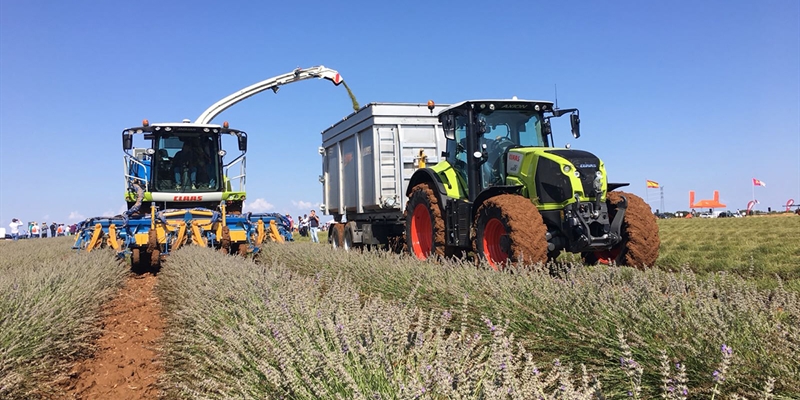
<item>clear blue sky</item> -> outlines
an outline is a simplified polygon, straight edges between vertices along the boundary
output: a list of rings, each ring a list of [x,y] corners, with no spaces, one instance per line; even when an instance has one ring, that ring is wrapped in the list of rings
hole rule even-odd
[[[85,217],[118,212],[124,206],[120,132],[146,118],[155,123],[193,119],[210,104],[242,87],[301,66],[323,65],[339,70],[361,102],[423,102],[452,103],[466,99],[510,97],[553,99],[553,85],[557,83],[560,107],[580,107],[583,137],[574,141],[562,121],[556,125],[556,144],[592,151],[604,160],[612,181],[632,182],[631,191],[649,199],[654,208],[659,207],[658,190],[645,194],[645,180],[652,179],[664,186],[666,210],[688,209],[688,190],[696,190],[698,198],[710,198],[715,188],[731,209],[744,208],[752,196],[752,177],[769,185],[755,188],[762,209],[779,207],[791,198],[800,203],[800,3],[796,0],[732,1],[580,1],[561,3],[536,1],[454,2],[423,1],[371,2],[139,1],[132,2],[0,0],[0,220],[5,227],[11,219],[69,222]],[[327,82],[312,80],[285,86],[277,95],[267,91],[235,106],[216,118],[249,133],[248,199],[273,211],[292,214],[307,212],[321,202],[320,132],[352,111],[346,91]]]

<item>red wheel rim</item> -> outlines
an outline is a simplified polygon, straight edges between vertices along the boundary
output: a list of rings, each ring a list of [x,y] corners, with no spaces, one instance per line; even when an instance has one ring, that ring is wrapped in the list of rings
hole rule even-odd
[[[623,246],[618,246],[608,250],[595,252],[595,256],[597,259],[598,263],[606,265],[610,265],[617,260]]]
[[[500,244],[501,238],[507,234],[504,224],[498,218],[493,218],[488,221],[484,227],[483,240],[483,250],[484,256],[492,267],[496,270],[498,270],[502,264],[508,261],[509,257],[507,253],[502,248]]]
[[[414,208],[411,223],[411,245],[414,255],[421,260],[425,260],[431,253],[433,241],[432,225],[428,207],[423,204],[419,204]]]

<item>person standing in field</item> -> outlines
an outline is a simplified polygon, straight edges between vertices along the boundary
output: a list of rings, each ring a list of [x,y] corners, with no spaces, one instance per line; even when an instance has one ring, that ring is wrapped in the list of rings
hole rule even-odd
[[[45,221],[41,224],[40,235],[41,233],[41,238],[47,238],[48,236],[48,227]]]
[[[33,238],[39,238],[40,236],[39,226],[35,221],[31,226],[30,230],[29,231],[32,239]]]
[[[319,243],[318,235],[319,225],[319,217],[316,215],[315,210],[311,210],[308,220],[311,236],[312,243]]]
[[[54,222],[52,222],[51,226],[50,224],[51,237],[56,237],[57,224]]]
[[[19,220],[15,218],[13,218],[11,223],[9,224],[11,236],[14,241],[17,241],[19,237],[19,227],[23,225],[23,223]]]

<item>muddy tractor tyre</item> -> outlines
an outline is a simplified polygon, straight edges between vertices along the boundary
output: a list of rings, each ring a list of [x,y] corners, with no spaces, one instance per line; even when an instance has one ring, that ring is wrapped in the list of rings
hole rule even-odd
[[[473,247],[477,255],[486,260],[492,268],[499,270],[510,263],[520,263],[525,264],[544,263],[548,261],[548,243],[546,239],[547,229],[538,210],[531,200],[519,195],[511,194],[502,194],[486,200],[478,209],[474,223],[475,236],[473,242]]]
[[[658,258],[660,244],[659,231],[656,217],[652,212],[649,205],[641,198],[631,193],[614,191],[608,193],[607,203],[609,208],[609,216],[612,221],[616,214],[616,205],[622,201],[622,195],[627,199],[627,207],[623,221],[621,231],[622,241],[609,250],[581,254],[585,264],[595,264],[599,263],[608,265],[613,264],[630,266],[641,269],[653,266]]]
[[[334,223],[329,230],[329,242],[333,250],[338,250],[343,248],[344,242],[344,237],[345,225],[341,223]]]
[[[249,248],[248,244],[244,243],[242,243],[238,245],[238,254],[239,256],[246,257],[248,253],[249,249]]]
[[[405,241],[408,253],[423,261],[432,256],[446,256],[445,235],[445,225],[439,200],[434,191],[428,183],[420,183],[413,188],[409,196],[405,212]]]

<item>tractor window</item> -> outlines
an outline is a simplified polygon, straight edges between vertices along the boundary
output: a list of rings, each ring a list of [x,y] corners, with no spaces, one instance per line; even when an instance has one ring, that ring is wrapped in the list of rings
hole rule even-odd
[[[499,110],[482,113],[479,117],[485,124],[485,131],[480,139],[480,146],[486,145],[486,160],[482,166],[483,179],[482,188],[504,184],[506,176],[505,165],[505,157],[509,149],[516,147],[543,147],[544,143],[541,133],[539,113],[513,110]]]
[[[456,119],[455,140],[448,140],[446,149],[448,154],[447,159],[450,165],[454,168],[461,179],[465,181],[467,174],[467,161],[466,138],[466,116],[457,116]]]

